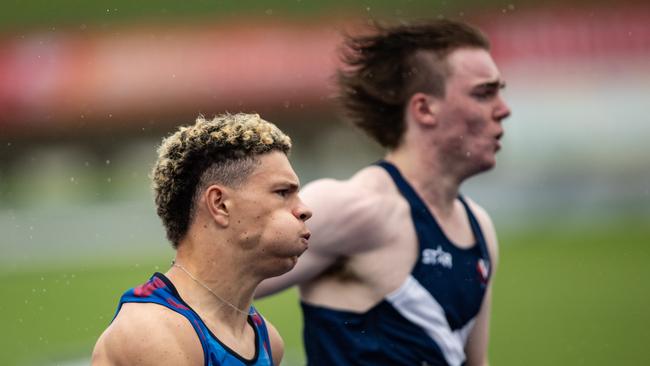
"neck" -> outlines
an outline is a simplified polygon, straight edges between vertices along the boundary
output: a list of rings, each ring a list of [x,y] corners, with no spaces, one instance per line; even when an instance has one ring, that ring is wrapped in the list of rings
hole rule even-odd
[[[418,148],[417,144],[403,144],[403,145],[391,151],[386,155],[385,159],[397,166],[400,171],[405,178],[414,188],[427,205],[436,212],[444,215],[453,211],[454,204],[459,192],[460,181],[456,177],[445,170],[443,165],[436,153],[423,148]]]
[[[166,274],[172,281],[185,301],[202,316],[232,327],[233,332],[243,331],[247,326],[247,315],[253,299],[255,289],[260,281],[253,278],[244,270],[246,266],[241,265],[224,247],[217,245],[210,245],[220,251],[220,255],[214,255],[203,248],[198,247],[196,243],[184,242],[179,245],[174,264]]]

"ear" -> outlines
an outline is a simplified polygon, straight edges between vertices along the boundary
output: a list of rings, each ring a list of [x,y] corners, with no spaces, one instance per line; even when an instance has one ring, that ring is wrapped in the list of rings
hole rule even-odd
[[[207,210],[214,221],[219,225],[225,227],[229,226],[230,212],[230,207],[231,203],[229,199],[229,191],[225,187],[217,185],[210,185],[205,191],[204,196]]]
[[[433,126],[437,124],[437,109],[439,104],[439,100],[433,96],[419,92],[412,95],[408,101],[407,108],[407,115],[416,123],[428,126]]]

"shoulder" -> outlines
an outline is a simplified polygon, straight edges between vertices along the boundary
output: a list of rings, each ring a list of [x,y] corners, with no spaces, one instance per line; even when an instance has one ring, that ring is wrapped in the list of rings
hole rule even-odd
[[[189,322],[181,315],[157,304],[147,303],[125,303],[118,315],[100,337],[93,352],[92,365],[179,365],[200,364],[204,362],[203,352],[198,338]]]
[[[495,265],[498,260],[498,241],[495,227],[491,218],[487,211],[482,207],[470,198],[464,195],[464,198],[478,222],[484,235],[493,265]]]
[[[390,197],[400,198],[400,196],[389,175],[380,167],[371,166],[363,169],[347,180],[321,179],[311,182],[300,192],[306,204],[313,206],[313,210],[341,215],[355,214],[369,210],[380,209],[387,204],[394,203]]]
[[[381,242],[382,229],[392,216],[408,208],[408,204],[404,201],[394,185],[389,175],[380,167],[371,166],[363,169],[347,180],[342,181],[331,179],[320,179],[307,184],[300,194],[305,204],[313,211],[313,216],[307,224],[313,232],[313,239],[327,235],[326,241],[336,247],[337,243],[343,246],[346,252],[366,249],[364,244]],[[334,248],[328,244],[326,248]]]
[[[382,168],[374,166],[369,166],[359,171],[347,180],[338,180],[329,178],[319,179],[308,183],[300,193],[305,196],[312,199],[317,198],[313,195],[319,195],[323,193],[329,194],[329,199],[324,202],[331,202],[332,199],[338,201],[355,198],[371,198],[388,188],[386,183],[391,183],[390,177]]]

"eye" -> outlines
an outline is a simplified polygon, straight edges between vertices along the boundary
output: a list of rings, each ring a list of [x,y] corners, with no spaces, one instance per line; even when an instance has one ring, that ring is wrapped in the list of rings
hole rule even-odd
[[[276,190],[275,193],[283,198],[288,196],[290,192],[290,190],[288,189],[278,189],[280,190]]]
[[[477,91],[472,94],[477,100],[487,100],[492,98],[496,95],[497,91],[495,90],[479,90],[481,91]]]
[[[505,88],[505,83],[501,82],[493,82],[485,84],[479,86],[474,89],[471,94],[474,99],[481,101],[488,101],[497,97],[499,93],[500,89]]]

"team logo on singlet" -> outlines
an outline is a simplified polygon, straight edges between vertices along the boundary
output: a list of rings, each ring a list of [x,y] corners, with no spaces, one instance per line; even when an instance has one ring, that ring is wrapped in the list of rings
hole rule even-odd
[[[490,265],[488,261],[487,261],[482,258],[480,258],[477,262],[477,271],[480,277],[482,283],[486,284],[488,282],[489,276]]]
[[[441,246],[439,246],[435,249],[426,248],[422,252],[422,263],[430,265],[440,265],[446,268],[451,269],[453,266],[452,259],[452,255],[442,250]]]

